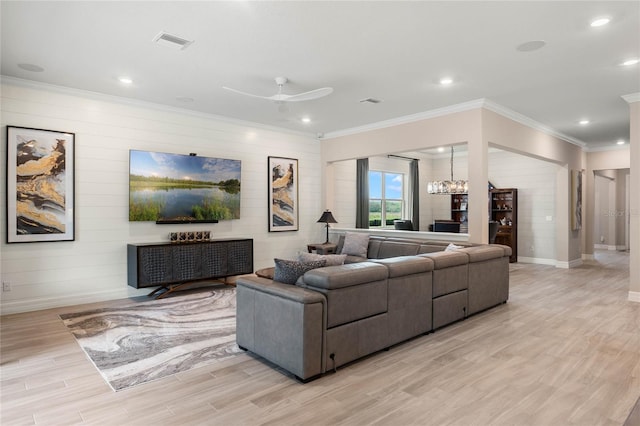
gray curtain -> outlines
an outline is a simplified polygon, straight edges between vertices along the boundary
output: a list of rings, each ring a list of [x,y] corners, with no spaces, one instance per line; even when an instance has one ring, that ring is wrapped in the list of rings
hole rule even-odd
[[[414,159],[410,162],[410,173],[409,179],[410,183],[409,200],[409,208],[410,206],[409,218],[412,220],[413,230],[420,230],[419,223],[420,210],[419,207],[419,169],[418,165],[420,160]]]
[[[369,169],[368,158],[366,158],[357,160],[357,186],[356,217],[356,228],[369,228],[369,192],[368,173]]]

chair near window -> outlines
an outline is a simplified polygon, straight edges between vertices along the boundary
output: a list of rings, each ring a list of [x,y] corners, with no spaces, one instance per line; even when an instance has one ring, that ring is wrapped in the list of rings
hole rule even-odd
[[[403,220],[394,220],[394,222],[393,222],[395,230],[406,230],[413,231],[413,225],[411,220],[405,219],[401,219]]]
[[[460,233],[460,222],[456,222],[451,220],[434,220],[433,229],[434,232],[443,232],[456,233]]]

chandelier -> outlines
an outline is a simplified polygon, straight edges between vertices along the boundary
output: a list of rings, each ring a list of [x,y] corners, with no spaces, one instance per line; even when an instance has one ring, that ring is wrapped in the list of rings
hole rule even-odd
[[[439,180],[429,181],[427,184],[427,192],[430,194],[464,194],[468,193],[468,180],[453,180],[453,161],[454,149],[452,145],[451,150],[450,166],[451,172],[451,180]]]

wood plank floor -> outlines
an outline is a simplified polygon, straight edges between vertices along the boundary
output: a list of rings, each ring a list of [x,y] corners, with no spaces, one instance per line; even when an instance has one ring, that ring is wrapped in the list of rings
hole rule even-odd
[[[118,305],[119,301],[5,316],[1,318],[1,425],[56,425],[79,424],[114,425],[366,425],[623,425],[640,394],[640,304],[628,301],[628,253],[600,252],[583,266],[568,270],[541,265],[511,264],[511,296],[508,303],[431,334],[420,337],[354,363],[304,386],[265,362],[246,353],[213,367],[204,367],[116,393],[111,391],[57,316],[61,313],[79,311],[88,307]]]

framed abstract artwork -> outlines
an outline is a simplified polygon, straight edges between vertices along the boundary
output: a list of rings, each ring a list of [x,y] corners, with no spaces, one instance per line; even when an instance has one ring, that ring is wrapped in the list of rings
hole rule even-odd
[[[298,231],[298,159],[276,157],[268,156],[268,171],[269,175],[268,180],[268,202],[269,232],[290,231]]]
[[[582,227],[582,194],[583,172],[582,170],[571,170],[571,226],[572,230],[580,230]]]
[[[11,126],[7,126],[7,243],[69,241],[75,240],[74,199],[74,177],[75,133]]]

